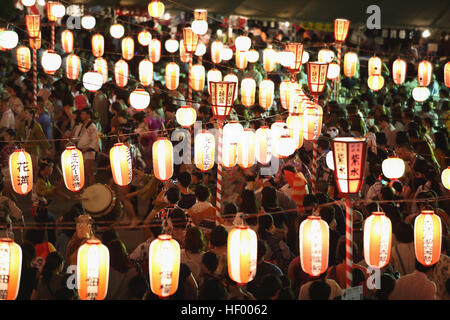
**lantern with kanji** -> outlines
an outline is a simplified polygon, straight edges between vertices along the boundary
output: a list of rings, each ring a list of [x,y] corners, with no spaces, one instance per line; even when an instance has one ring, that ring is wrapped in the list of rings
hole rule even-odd
[[[191,127],[195,122],[197,117],[197,114],[194,108],[193,108],[189,105],[184,105],[179,108],[176,113],[176,118],[177,122],[185,128]]]
[[[346,19],[335,19],[334,24],[334,31],[335,41],[339,43],[344,42],[345,42],[346,39],[348,34],[350,23],[350,21]]]
[[[237,146],[237,154],[238,164],[241,168],[246,169],[252,167],[255,163],[255,147],[256,139],[255,132],[251,129],[244,129],[243,134]]]
[[[256,83],[254,79],[252,78],[244,78],[241,82],[241,102],[244,106],[249,107],[251,107],[255,102]]]
[[[43,53],[41,61],[43,68],[46,73],[51,75],[55,73],[60,67],[62,62],[62,60],[61,56],[57,54],[54,50],[47,50]]]
[[[350,78],[354,76],[355,76],[358,64],[358,55],[354,52],[347,52],[344,56],[344,66],[343,70],[345,75],[346,76]]]
[[[222,59],[221,56],[221,52],[223,48],[223,43],[220,41],[216,40],[211,43],[211,58],[212,62],[216,64],[220,63]]]
[[[108,64],[106,60],[104,58],[100,57],[95,59],[93,67],[93,70],[102,75],[102,83],[105,84],[108,80]]]
[[[403,175],[405,171],[405,164],[403,160],[401,158],[397,157],[388,157],[387,159],[383,160],[382,165],[382,171],[384,176],[389,179],[398,179],[403,176]]]
[[[335,169],[334,172],[334,176],[340,193],[352,196],[357,196],[363,183],[365,170],[367,151],[367,144],[366,140],[362,138],[340,137],[332,140],[331,143],[334,160]]]
[[[152,36],[150,32],[146,30],[142,30],[138,35],[138,41],[142,46],[146,46],[150,45],[152,38]]]
[[[296,150],[302,147],[303,145],[303,121],[302,116],[301,116],[297,114],[290,114],[286,120],[286,123],[288,127],[289,131],[289,136],[294,140],[295,144],[295,148]]]
[[[381,269],[389,263],[392,243],[392,224],[389,218],[385,216],[384,212],[373,212],[371,216],[367,218],[364,224],[364,231],[363,235],[364,243],[364,258],[367,265],[373,268]]]
[[[320,105],[312,103],[307,103],[303,111],[303,138],[308,141],[316,139],[320,136],[322,127],[323,111]]]
[[[335,55],[333,51],[329,49],[321,49],[318,53],[318,61],[322,63],[329,63],[332,61],[333,61]]]
[[[292,52],[294,55],[294,59],[293,63],[289,66],[288,65],[288,70],[292,73],[297,73],[300,71],[302,64],[303,54],[304,48],[303,44],[299,43],[288,43],[286,47],[286,51]]]
[[[382,61],[379,57],[375,56],[372,56],[368,61],[368,75],[369,77],[373,76],[377,76],[381,75],[382,71],[382,65],[383,67]]]
[[[104,39],[103,35],[99,34],[94,34],[91,39],[92,51],[92,52],[95,57],[102,57],[104,53]]]
[[[422,265],[429,266],[436,264],[439,260],[441,253],[442,229],[441,221],[440,217],[431,210],[424,210],[415,218],[414,227],[414,234],[415,254],[416,258]]]
[[[212,81],[209,83],[210,95],[210,101],[212,108],[213,113],[213,117],[218,120],[225,120],[230,113],[235,99],[236,85],[238,85],[234,82],[228,82],[224,81],[218,82]]]
[[[191,88],[195,91],[202,91],[204,87],[205,73],[205,69],[203,65],[198,64],[194,65],[193,65],[189,73],[189,83]]]
[[[61,37],[61,42],[63,49],[65,53],[69,53],[73,51],[74,36],[73,35],[72,31],[68,30],[66,30],[62,32]]]
[[[30,154],[23,149],[17,149],[10,155],[9,160],[9,165],[10,175],[12,186],[14,191],[20,195],[25,195],[29,193],[32,189],[33,185],[33,171],[32,160]]]
[[[139,80],[141,85],[146,87],[151,85],[153,81],[153,64],[150,60],[146,59],[143,59],[139,64]]]
[[[125,30],[122,24],[114,23],[116,24],[111,25],[110,29],[109,29],[111,37],[118,39],[122,38],[125,32]]]
[[[194,20],[192,23],[192,28],[194,32],[195,33],[199,35],[204,35],[208,31],[207,14],[207,10],[203,9],[195,9],[194,14]]]
[[[274,71],[276,64],[276,53],[274,49],[270,48],[267,48],[263,50],[263,67],[265,71],[269,73],[270,72]]]
[[[257,235],[253,230],[245,226],[240,226],[233,229],[228,233],[227,248],[227,254],[228,274],[231,279],[239,284],[243,285],[253,280],[256,274],[257,264]]]
[[[214,135],[206,131],[203,130],[195,136],[194,147],[194,154],[195,152],[194,160],[196,167],[203,172],[207,171],[213,168],[214,164],[215,154],[215,140]]]
[[[424,60],[419,63],[418,70],[418,80],[419,86],[421,86],[426,87],[430,85],[432,78],[433,72],[433,68],[432,64],[428,61]]]
[[[137,89],[130,93],[130,98],[129,96],[130,104],[134,109],[138,110],[142,110],[146,108],[147,108],[150,103],[150,94],[145,90],[141,88],[137,88]]]
[[[325,272],[328,268],[329,248],[329,228],[327,223],[318,216],[314,216],[310,215],[306,220],[302,222],[299,228],[299,246],[301,267],[303,271],[313,277],[316,277]]]
[[[153,144],[152,148],[153,160],[153,168],[154,174],[157,179],[162,181],[166,181],[172,177],[174,168],[173,155],[173,147],[171,142],[166,138],[158,138]]]
[[[130,151],[128,147],[122,143],[116,143],[110,150],[110,161],[111,169],[114,181],[117,185],[122,186],[126,186],[131,183],[132,177],[132,163]]]
[[[84,244],[79,247],[77,255],[77,280],[78,294],[81,300],[104,300],[107,294],[108,289],[110,260],[109,251],[107,247],[101,243],[101,241],[95,238],[87,240]]]
[[[0,292],[0,300],[16,300],[19,290],[21,278],[22,264],[22,251],[21,247],[10,238],[0,238],[0,277],[1,281]]]
[[[236,84],[234,96],[234,99],[237,99],[239,90],[239,80],[236,74],[230,73],[226,75],[225,75],[223,79],[224,82],[235,82]]]
[[[65,181],[66,188],[73,192],[77,192],[83,188],[85,179],[84,170],[84,162],[82,152],[74,146],[68,146],[62,154],[61,157],[61,165],[63,173],[64,183]]]
[[[148,48],[149,50],[149,56],[152,63],[156,63],[159,62],[161,54],[161,42],[157,39],[152,39]]]
[[[271,129],[267,126],[262,126],[256,130],[255,137],[256,141],[255,146],[255,153],[256,159],[259,163],[264,164],[268,164],[271,160],[272,156],[271,147]]]
[[[121,44],[122,52],[122,56],[125,60],[129,60],[133,59],[134,55],[134,41],[132,37],[125,37],[124,39],[123,37]]]
[[[259,85],[259,103],[262,108],[267,109],[271,107],[273,103],[274,95],[274,83],[273,81],[268,79],[264,79]]]
[[[379,91],[384,85],[384,77],[380,75],[372,75],[374,76],[369,76],[368,81],[367,79],[368,87],[373,91]]]
[[[31,53],[29,48],[25,46],[20,46],[19,48],[18,46],[16,53],[17,63],[18,69],[22,72],[28,72],[31,68]]]
[[[158,235],[158,238],[151,242],[149,249],[149,269],[150,287],[153,293],[162,298],[168,297],[176,292],[178,288],[179,275],[180,269],[180,247],[177,241],[167,234]]]
[[[447,62],[444,67],[444,82],[447,87],[450,88],[450,62]]]
[[[248,51],[244,51],[238,50],[240,51],[236,51],[236,56],[235,54],[236,62],[236,67],[241,70],[245,69],[247,67],[247,63],[248,63],[246,52]]]
[[[25,18],[27,32],[30,38],[35,38],[39,37],[40,31],[40,15],[26,15]]]
[[[236,51],[247,51],[250,49],[251,45],[251,40],[249,37],[245,36],[239,36],[235,39],[235,43]]]
[[[125,60],[121,59],[115,63],[115,81],[118,86],[123,88],[127,85],[129,77],[129,68],[128,64]]]
[[[163,3],[157,0],[153,0],[149,3],[148,7],[148,11],[151,17],[156,18],[160,18],[164,13],[165,8]]]
[[[102,74],[99,73],[94,71],[90,71],[85,73],[82,78],[83,84],[86,89],[91,92],[95,92],[99,90],[102,86],[103,82],[103,78]]]
[[[194,33],[192,29],[193,28],[183,28],[183,43],[186,53],[193,54],[196,50],[198,44],[199,38],[198,34]]]
[[[442,183],[444,187],[448,190],[450,190],[450,166],[442,171],[441,178]]]
[[[307,73],[308,83],[309,89],[312,95],[317,96],[323,93],[326,84],[328,69],[328,63],[314,62],[307,62]]]
[[[393,63],[392,72],[393,82],[398,85],[400,85],[404,83],[406,75],[407,67],[407,65],[405,61],[401,59],[396,59]]]
[[[207,84],[208,94],[210,89],[209,86],[209,84],[211,81],[218,82],[222,81],[222,74],[220,70],[216,69],[212,69],[207,72]]]
[[[77,80],[79,76],[80,70],[81,62],[80,58],[76,55],[74,54],[70,54],[66,59],[65,69],[67,78],[71,80]]]
[[[172,62],[166,65],[165,72],[165,86],[170,90],[175,90],[178,88],[179,82],[179,77],[180,69],[179,67],[176,63]]]

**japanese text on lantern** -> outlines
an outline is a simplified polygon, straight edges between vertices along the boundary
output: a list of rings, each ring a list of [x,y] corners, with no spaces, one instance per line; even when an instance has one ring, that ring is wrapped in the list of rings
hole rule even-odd
[[[430,264],[432,260],[433,256],[433,221],[430,215],[426,215],[423,222],[423,243],[424,257],[426,264]]]
[[[312,221],[311,228],[311,261],[312,273],[315,274],[320,274],[321,269],[322,265],[322,237],[320,223],[316,221]]]
[[[349,171],[350,178],[359,178],[360,176],[361,162],[360,153],[361,155],[361,149],[362,145],[358,143],[354,143],[350,144],[350,153],[349,151],[350,157],[350,165],[349,163],[350,173]]]
[[[77,190],[81,187],[80,172],[80,167],[79,154],[76,152],[72,152],[71,163],[71,169],[73,173],[73,186],[75,190]]]
[[[173,255],[171,248],[169,243],[163,243],[161,250],[161,257],[165,257],[161,263],[160,279],[161,296],[168,296],[170,293],[172,287]]]
[[[22,162],[18,162],[18,166],[17,170],[19,171],[18,180],[18,184],[19,186],[28,184],[28,171],[29,173],[28,162],[26,161]]]
[[[0,300],[5,300],[7,297],[9,280],[10,252],[9,246],[6,244],[4,244],[0,246]]]
[[[87,278],[87,300],[96,300],[98,292],[99,276],[99,252],[97,246],[90,246],[88,254]]]
[[[381,232],[380,235],[380,247],[379,262],[379,266],[384,266],[388,258],[389,246],[390,245],[389,238],[389,233],[387,232]],[[383,230],[387,230],[389,229],[389,225],[387,221],[386,220],[382,220],[382,224],[381,229]]]
[[[337,161],[337,165],[336,165],[339,179],[340,178],[346,178],[347,176],[347,168],[346,163],[347,161],[346,144],[342,143],[335,143],[336,155]]]

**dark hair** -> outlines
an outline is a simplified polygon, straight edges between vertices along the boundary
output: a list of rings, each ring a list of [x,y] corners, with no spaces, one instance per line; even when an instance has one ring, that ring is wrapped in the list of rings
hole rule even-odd
[[[121,240],[116,239],[107,244],[110,254],[110,266],[121,273],[126,273],[129,269],[131,265],[130,259],[129,259],[125,245]]]
[[[402,243],[410,243],[414,241],[414,230],[412,225],[404,222],[402,222],[397,225],[395,232],[396,240]]]
[[[330,225],[335,218],[335,211],[334,207],[330,206],[325,206],[327,207],[322,207],[320,210],[320,215],[322,219]]]
[[[264,209],[273,208],[278,206],[277,193],[275,188],[273,187],[267,186],[262,189],[261,196],[262,194],[261,205],[262,205]]]
[[[45,229],[28,229],[25,234],[25,238],[34,245],[36,245],[44,242],[45,236]]]
[[[396,280],[394,277],[389,274],[384,273],[381,277],[380,280],[380,284],[381,288],[376,290],[376,297],[380,300],[388,300],[389,296],[395,288]]]
[[[203,174],[200,172],[194,172],[193,171],[192,176],[194,176],[200,181],[202,181],[203,177]]]
[[[436,265],[437,264],[434,264],[430,266],[425,266],[420,263],[416,258],[415,260],[415,268],[417,271],[425,273],[434,269]]]
[[[387,141],[386,134],[383,132],[378,132],[374,135],[376,135],[376,141],[377,145],[387,145]]]
[[[110,243],[115,240],[120,240],[119,237],[119,235],[117,231],[113,229],[107,229],[109,230],[105,230],[102,235],[102,241],[104,245],[108,245]]]
[[[434,134],[436,150],[437,149],[441,149],[444,153],[448,152],[450,148],[449,149],[448,135],[441,131],[438,131]]]
[[[259,300],[267,300],[273,297],[277,294],[278,291],[282,289],[282,283],[280,277],[276,275],[272,274],[267,274],[262,278],[261,283],[259,287],[258,294],[257,296]]]
[[[199,253],[203,251],[205,247],[205,243],[202,231],[197,227],[191,227],[186,230],[184,245],[185,246],[185,250],[195,254],[195,253]]]
[[[180,192],[178,188],[174,187],[170,187],[166,192],[167,200],[168,198],[169,203],[174,204],[178,202],[180,198]]]
[[[188,188],[191,183],[192,178],[190,173],[188,172],[184,172],[180,173],[178,178],[179,182],[183,187]]]
[[[26,241],[21,245],[22,253],[22,273],[25,269],[30,268],[32,262],[36,257],[36,250],[34,246],[31,242],[27,241]]]
[[[174,208],[169,214],[169,218],[171,219],[173,227],[178,229],[182,228],[182,229],[186,228],[187,223],[187,221],[188,223],[186,214],[183,210],[179,208]]]
[[[314,281],[309,288],[309,294],[310,300],[328,300],[330,299],[331,289],[330,285],[325,281],[321,279]]]
[[[284,167],[283,168],[282,170],[284,174],[284,171],[289,171],[293,173],[296,173],[297,171],[295,167],[291,165],[288,165]]]
[[[44,266],[42,270],[42,279],[44,283],[49,284],[53,272],[56,270],[63,264],[64,260],[60,253],[56,251],[49,253],[46,258]]]
[[[210,195],[210,191],[209,190],[206,186],[202,185],[197,185],[195,189],[195,195],[198,200],[204,202],[202,201],[206,201]]]
[[[257,260],[259,261],[264,258],[265,255],[267,251],[266,243],[262,239],[258,239],[257,246]]]
[[[365,282],[365,277],[364,273],[361,269],[357,268],[353,268],[352,273],[352,287],[360,285],[364,280]]]
[[[229,202],[224,205],[224,212],[223,210],[224,215],[226,215],[235,216],[235,215],[238,211],[238,209],[235,203]]]
[[[303,206],[306,207],[316,207],[318,204],[317,200],[314,194],[308,194],[304,197],[303,202]],[[308,209],[305,211],[312,211],[312,209]]]
[[[269,234],[268,230],[272,227],[274,223],[272,215],[268,214],[266,214],[258,217],[258,234],[261,240],[267,240],[269,235]]]
[[[199,290],[199,294],[198,299],[201,300],[226,300],[227,296],[227,292],[224,285],[221,280],[215,278],[211,278],[207,280],[206,280],[200,288]]]
[[[241,195],[241,199],[242,199],[240,207],[240,211],[246,214],[257,214],[259,210],[258,209],[256,198],[254,191],[245,189],[247,190],[243,190],[243,191]]]
[[[87,107],[84,108],[80,111],[83,112],[87,114],[92,118],[93,117],[93,113],[92,109],[91,109]]]
[[[112,102],[111,109],[117,112],[121,111],[122,109],[122,107],[120,103],[116,102],[114,102],[113,104]]]
[[[223,226],[217,226],[212,229],[210,236],[210,241],[211,245],[215,247],[219,247],[227,245],[228,232],[226,230]]]
[[[382,199],[387,201],[390,200],[394,200],[394,194],[391,187],[389,186],[383,186],[380,191],[382,198]]]
[[[209,252],[205,252],[202,257],[202,264],[209,270],[207,271],[213,272],[217,269],[219,261],[219,258],[217,254],[211,251],[207,251]]]

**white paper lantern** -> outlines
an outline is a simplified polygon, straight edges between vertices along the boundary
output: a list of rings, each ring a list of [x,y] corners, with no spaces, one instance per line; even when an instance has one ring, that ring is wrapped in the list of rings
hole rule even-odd
[[[44,69],[47,73],[53,73],[60,68],[62,61],[62,59],[60,55],[58,55],[55,51],[49,50],[47,50],[43,53],[41,62]]]
[[[65,14],[65,9],[64,5],[60,3],[56,3],[50,8],[52,8],[51,11],[52,15],[58,19],[63,18]]]
[[[236,50],[243,51],[247,51],[250,49],[251,45],[251,40],[249,37],[245,36],[238,36],[235,40],[235,44]]]
[[[340,66],[336,63],[330,63],[328,67],[327,78],[330,79],[334,79],[338,77],[340,73]]]
[[[293,52],[287,51],[282,51],[277,53],[277,62],[284,67],[288,67],[294,64],[295,60],[295,56]]]
[[[129,99],[130,97],[130,102],[131,106],[137,110],[142,110],[146,108],[147,108],[150,103],[150,95],[146,90],[138,88],[132,92],[131,93]]]
[[[96,23],[96,20],[94,16],[88,15],[87,16],[83,16],[81,20],[81,24],[83,28],[87,30],[91,30],[95,27]]]
[[[221,59],[225,61],[229,61],[233,56],[233,52],[231,48],[227,47],[224,46],[221,51]]]
[[[302,64],[306,64],[309,60],[310,56],[308,52],[307,51],[303,51],[302,62]]]
[[[199,35],[205,35],[208,30],[208,24],[206,21],[202,20],[194,20],[191,25],[193,32]]]
[[[318,60],[319,62],[330,63],[332,60],[333,62],[334,56],[335,56],[333,51],[329,49],[321,49],[318,54]]]
[[[177,40],[173,39],[168,39],[165,43],[165,48],[169,53],[173,53],[177,51],[179,47],[179,42]]]
[[[206,52],[206,46],[202,43],[198,43],[195,53],[196,56],[203,56]]]
[[[247,58],[248,62],[253,63],[257,62],[259,58],[259,54],[257,50],[252,49],[247,52]]]
[[[113,24],[110,28],[110,33],[113,38],[118,39],[122,38],[125,32],[123,25],[119,24]]]
[[[92,92],[94,92],[98,90],[102,87],[103,83],[103,77],[101,73],[90,71],[92,72],[86,72],[83,76],[83,84],[86,89]]]
[[[326,163],[328,167],[328,168],[334,171],[334,163],[333,152],[331,151],[329,151],[326,156]]]
[[[412,95],[415,101],[420,102],[422,102],[428,99],[430,95],[430,92],[428,88],[426,87],[424,87],[418,86],[414,88],[412,92]]]
[[[37,0],[23,0],[21,1],[23,6],[30,7],[35,5],[36,1]]]
[[[0,47],[7,50],[10,50],[16,47],[18,43],[19,38],[18,35],[15,31],[9,30],[4,30],[0,32]]]

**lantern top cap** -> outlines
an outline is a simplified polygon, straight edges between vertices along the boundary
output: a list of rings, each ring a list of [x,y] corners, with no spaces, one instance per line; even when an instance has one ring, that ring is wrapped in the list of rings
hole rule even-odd
[[[306,218],[309,220],[321,220],[321,218],[322,217],[318,216],[311,215]]]
[[[312,65],[326,65],[329,63],[317,61],[311,61],[313,62],[309,61],[311,62],[307,62],[307,64]],[[322,49],[325,50],[327,49]]]
[[[102,243],[99,239],[95,238],[92,238],[86,241],[88,242],[85,243],[90,244],[96,244],[94,245],[102,244]]]
[[[364,138],[345,137],[344,137],[337,137],[339,138],[335,138],[331,141],[340,142],[344,142],[355,143],[366,142],[366,139]]]
[[[13,239],[9,238],[0,238],[0,242],[6,242],[10,243],[14,242]]]
[[[421,214],[435,214],[434,210],[423,210],[422,209]]]
[[[380,216],[384,216],[386,214],[382,211],[374,211],[376,212],[372,212],[372,215]]]
[[[158,141],[163,140],[167,140],[168,141],[167,137],[160,137],[156,140]]]
[[[116,143],[115,142],[114,147],[119,146],[125,145],[121,142],[117,142],[119,143]]]
[[[350,20],[343,18],[336,18],[335,21],[342,21],[346,22]]]
[[[164,240],[162,241],[168,240],[172,240],[172,236],[167,234],[163,234],[158,236],[158,240]]]
[[[251,230],[248,226],[242,225],[238,226],[237,226],[233,229],[236,230]]]

